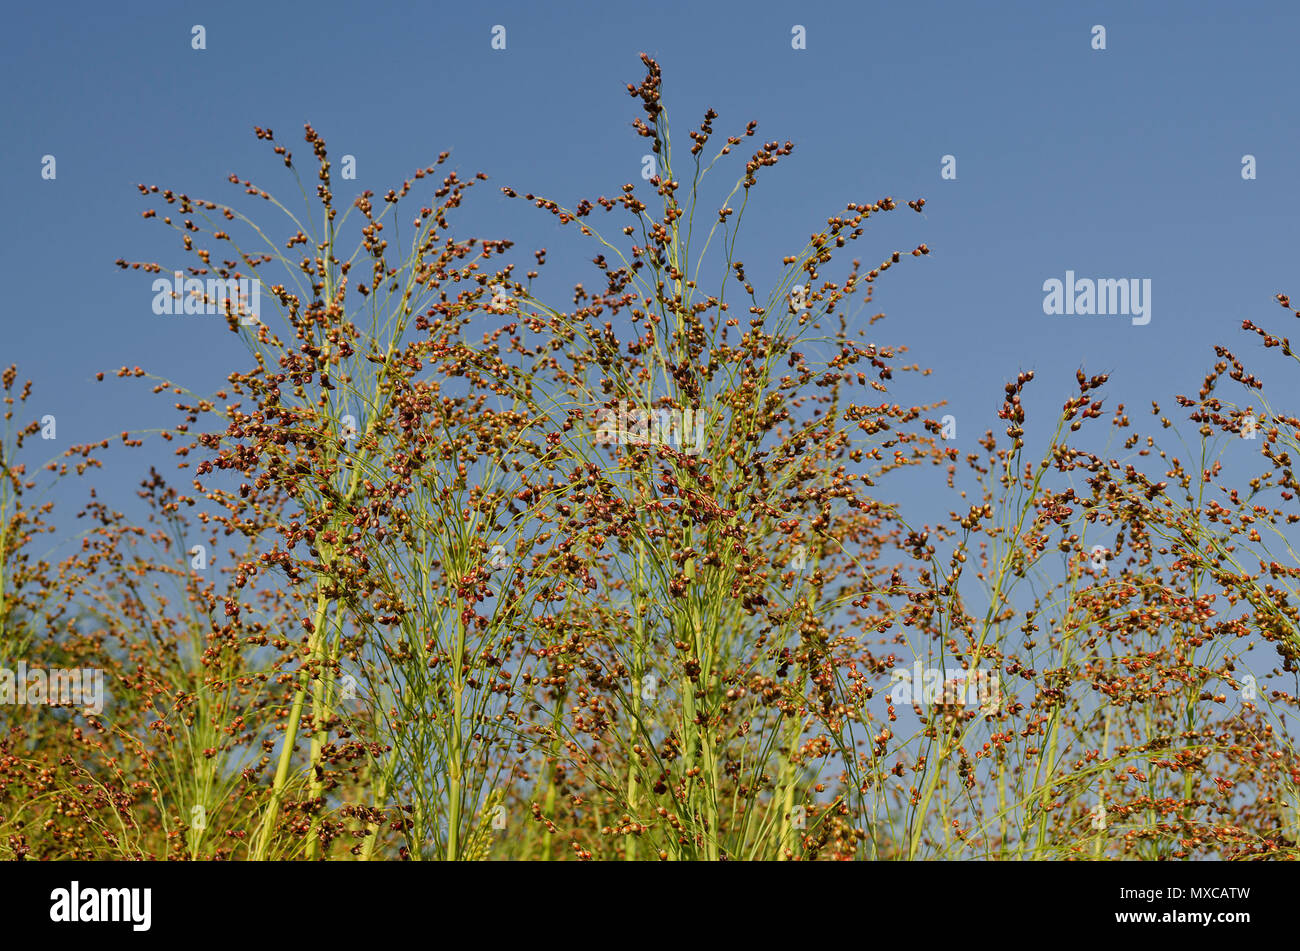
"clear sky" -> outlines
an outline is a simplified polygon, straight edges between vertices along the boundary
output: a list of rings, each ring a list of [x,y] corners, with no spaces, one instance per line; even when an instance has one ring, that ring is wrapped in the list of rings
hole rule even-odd
[[[794,155],[763,175],[750,212],[748,266],[756,281],[849,201],[926,198],[924,218],[905,209],[871,221],[855,252],[868,265],[924,240],[934,253],[890,271],[877,285],[878,341],[909,344],[914,360],[936,371],[912,397],[948,401],[964,445],[993,425],[1004,381],[1032,368],[1047,411],[1075,389],[1074,369],[1112,374],[1108,410],[1119,399],[1137,410],[1197,388],[1219,342],[1236,348],[1280,403],[1296,393],[1296,377],[1280,374],[1281,360],[1238,327],[1245,316],[1280,333],[1294,332],[1273,294],[1300,294],[1300,122],[1295,62],[1300,6],[1291,2],[899,3],[356,3],[37,3],[8,8],[3,35],[3,310],[0,359],[36,381],[33,415],[56,414],[59,446],[169,422],[166,402],[139,385],[93,383],[96,370],[138,365],[210,393],[244,352],[221,320],[167,320],[152,314],[149,277],[115,268],[116,258],[190,264],[171,231],[140,218],[139,181],[219,199],[238,198],[230,171],[297,202],[292,180],[251,129],[270,126],[310,173],[301,124],[311,121],[337,156],[356,155],[358,180],[334,183],[341,204],[366,187],[382,194],[445,149],[460,172],[490,174],[457,220],[486,235],[553,249],[546,273],[567,283],[592,279],[589,249],[574,250],[549,216],[499,195],[503,183],[571,204],[639,180],[644,143],[629,127],[640,111],[624,87],[642,77],[641,50],[663,65],[665,100],[680,137],[712,106],[718,137],[758,119],[758,137],[796,142]],[[1043,283],[1069,271],[1081,277],[1150,279],[1152,320],[1045,316]],[[129,490],[158,451],[99,481]],[[206,28],[206,50],[191,49],[193,25]],[[42,179],[42,156],[55,156],[57,178]],[[1242,159],[1254,155],[1258,178],[1243,181]],[[941,178],[943,155],[955,157],[956,180]],[[492,49],[492,28],[506,26],[506,49]],[[1106,27],[1106,50],[1093,50],[1093,26]],[[805,27],[807,49],[792,49],[793,26]]]

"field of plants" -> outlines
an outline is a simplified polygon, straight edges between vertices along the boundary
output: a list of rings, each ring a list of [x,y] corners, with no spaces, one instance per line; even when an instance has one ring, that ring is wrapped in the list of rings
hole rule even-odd
[[[659,64],[647,54],[627,100],[655,173],[614,193],[567,203],[451,170],[444,154],[383,195],[344,196],[322,134],[257,128],[268,158],[257,178],[140,185],[144,217],[175,232],[177,259],[117,265],[158,279],[159,304],[183,313],[217,302],[248,353],[217,393],[200,394],[151,366],[104,368],[102,387],[147,387],[175,413],[173,426],[51,451],[21,365],[3,371],[0,520],[0,859],[497,860],[1293,859],[1300,855],[1300,761],[1294,743],[1300,657],[1298,408],[1273,401],[1300,392],[1298,361],[1286,337],[1246,319],[1166,401],[1129,407],[1104,375],[1077,374],[1070,399],[1043,418],[1033,371],[1008,371],[996,430],[958,438],[938,390],[915,406],[894,393],[926,393],[934,378],[909,359],[906,332],[872,305],[877,283],[925,279],[926,243],[862,261],[859,239],[886,240],[897,217],[926,213],[923,196],[848,200],[780,261],[741,260],[738,241],[770,167],[800,162],[793,145],[713,113],[669,127]],[[503,193],[520,215],[546,215],[587,242],[588,260],[548,266],[546,250],[482,235],[474,219],[485,192]],[[904,484],[933,486],[936,516],[919,522],[894,493]],[[128,467],[139,498],[114,499],[93,488],[106,466]],[[54,483],[85,500],[73,509],[49,502]],[[254,281],[259,305],[222,292]],[[1300,314],[1279,292],[1278,326]]]

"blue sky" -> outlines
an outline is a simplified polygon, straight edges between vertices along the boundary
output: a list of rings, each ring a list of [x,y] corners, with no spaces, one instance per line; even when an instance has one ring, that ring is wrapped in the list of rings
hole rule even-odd
[[[24,4],[8,12],[3,54],[4,310],[0,359],[36,381],[32,415],[56,414],[60,446],[170,422],[168,404],[139,385],[92,382],[95,371],[137,364],[207,393],[244,353],[220,320],[170,321],[153,315],[148,277],[114,267],[116,258],[190,264],[171,231],[142,220],[138,181],[222,200],[236,196],[231,170],[295,201],[292,180],[251,130],[270,126],[307,167],[301,124],[310,121],[338,155],[357,156],[358,180],[335,183],[340,200],[368,187],[381,195],[445,149],[461,173],[488,172],[458,220],[483,234],[552,249],[546,273],[565,284],[592,278],[589,249],[575,246],[548,216],[500,196],[500,184],[572,204],[638,180],[645,142],[628,125],[641,112],[624,87],[642,77],[641,50],[661,61],[666,105],[680,137],[712,106],[718,136],[759,120],[758,138],[795,141],[795,154],[763,174],[747,219],[747,264],[757,281],[848,201],[927,199],[924,218],[904,209],[871,222],[854,252],[868,264],[925,241],[934,253],[890,271],[877,285],[878,341],[903,344],[935,374],[906,396],[948,401],[964,444],[996,422],[1004,381],[1033,368],[1044,416],[1074,390],[1074,370],[1111,373],[1108,409],[1119,399],[1136,410],[1196,389],[1220,342],[1234,347],[1280,402],[1297,392],[1278,357],[1238,329],[1243,317],[1285,334],[1290,318],[1271,299],[1278,290],[1300,295],[1300,191],[1294,62],[1300,7],[1289,3],[791,3],[521,4],[321,3]],[[1140,328],[1121,318],[1046,317],[1042,282],[1070,270],[1079,276],[1152,280],[1152,322]],[[96,483],[128,494],[150,461],[168,459],[161,447]],[[941,180],[941,156],[956,157],[957,180]],[[207,50],[191,50],[192,25],[205,26]],[[491,49],[491,28],[507,27],[507,49]],[[1258,179],[1242,180],[1244,154],[1256,156]],[[806,27],[807,50],[791,49],[793,25]],[[56,156],[57,179],[41,179],[43,155]],[[1106,50],[1091,49],[1093,25],[1106,27]]]

